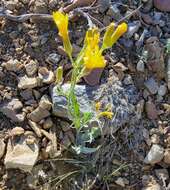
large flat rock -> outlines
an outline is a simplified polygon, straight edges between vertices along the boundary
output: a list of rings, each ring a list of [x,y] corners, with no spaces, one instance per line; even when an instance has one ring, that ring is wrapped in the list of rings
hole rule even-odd
[[[7,169],[8,168],[17,168],[22,170],[26,172],[30,172],[32,169],[38,158],[39,150],[39,148],[37,144],[35,143],[31,145],[27,145],[24,137],[20,137],[20,138],[19,142],[12,144],[14,143],[10,140],[8,141],[7,150],[7,151],[4,162]]]
[[[99,86],[92,87],[87,85],[76,85],[75,89],[75,93],[77,97],[77,99],[80,105],[80,111],[83,112],[93,112],[95,116],[95,114],[97,114],[95,109],[95,105],[98,101],[102,103],[103,107],[107,107],[108,105],[110,106],[113,113],[116,114],[114,118],[110,121],[109,122],[108,126],[113,126],[116,128],[117,126],[121,126],[130,120],[131,116],[135,114],[135,105],[137,101],[137,92],[136,88],[132,85],[121,86],[123,84],[119,81],[116,82],[110,83]],[[60,117],[66,118],[70,118],[67,107],[67,100],[65,96],[59,94],[56,87],[54,87],[52,91],[53,110],[53,114]],[[64,84],[62,87],[64,93],[68,91],[70,87],[70,84]]]

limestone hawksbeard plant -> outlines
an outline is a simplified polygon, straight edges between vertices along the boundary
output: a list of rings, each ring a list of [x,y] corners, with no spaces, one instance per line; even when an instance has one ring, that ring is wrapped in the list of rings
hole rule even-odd
[[[80,113],[79,102],[78,104],[77,99],[75,93],[75,87],[76,83],[80,80],[80,78],[90,73],[93,69],[100,68],[104,68],[106,65],[106,61],[102,53],[107,49],[112,47],[122,35],[126,32],[128,27],[125,21],[117,26],[115,23],[111,23],[106,29],[101,47],[99,46],[100,40],[100,33],[98,28],[96,27],[89,28],[86,33],[83,47],[79,54],[75,60],[73,60],[72,53],[72,46],[70,41],[68,28],[69,20],[68,15],[58,11],[53,13],[53,19],[58,29],[60,37],[62,38],[63,44],[64,49],[68,56],[71,62],[73,67],[72,71],[72,75],[70,83],[70,89],[67,95],[68,105],[69,115],[70,113],[73,123],[74,128],[75,126],[77,133],[77,137],[82,132],[84,127],[92,117],[92,113]],[[61,67],[57,69],[56,82],[61,84],[62,80],[62,71]],[[113,113],[106,111],[102,113],[99,113],[99,117],[107,117],[108,119],[112,119]],[[93,128],[93,133],[95,131]]]

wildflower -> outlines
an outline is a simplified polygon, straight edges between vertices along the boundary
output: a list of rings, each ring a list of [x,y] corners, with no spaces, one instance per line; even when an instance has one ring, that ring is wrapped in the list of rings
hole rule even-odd
[[[86,33],[85,41],[85,45],[92,47],[90,48],[92,49],[98,47],[99,42],[100,38],[100,34],[98,28],[94,27],[96,28],[93,28],[89,29]]]
[[[87,70],[91,70],[97,68],[104,68],[106,64],[106,62],[104,58],[104,56],[102,56],[102,52],[100,52],[99,47],[99,42],[100,36],[99,32],[97,28],[91,28],[93,29],[89,29],[86,34],[85,42],[84,59],[84,65]]]
[[[105,111],[103,112],[101,112],[98,114],[98,118],[103,117],[107,117],[108,119],[112,119],[113,117],[113,112]]]
[[[59,32],[59,35],[62,37],[63,41],[64,48],[68,55],[71,56],[72,50],[72,45],[71,45],[68,33],[68,15],[60,12],[58,11],[54,12],[53,13],[53,19],[55,23],[58,28]]]
[[[108,26],[104,35],[102,49],[101,47],[102,51],[108,48],[111,48],[116,41],[126,32],[128,27],[126,23],[124,22],[117,26],[116,30],[115,28],[115,24],[113,23],[112,23]]]
[[[84,65],[87,70],[91,70],[97,68],[104,68],[106,66],[106,62],[99,49],[94,49],[88,48],[85,50],[84,61]]]

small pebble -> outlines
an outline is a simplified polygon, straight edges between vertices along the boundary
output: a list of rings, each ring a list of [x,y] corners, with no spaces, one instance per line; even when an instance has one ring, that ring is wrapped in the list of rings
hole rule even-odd
[[[25,66],[26,72],[28,76],[32,76],[37,72],[38,68],[38,63],[32,60],[27,64]]]
[[[150,150],[145,158],[144,162],[147,164],[152,164],[152,165],[157,163],[161,161],[163,159],[164,155],[164,148],[162,146],[156,144],[152,145],[152,146]]]
[[[149,78],[147,81],[146,80],[144,84],[145,86],[151,94],[156,94],[158,91],[158,87],[159,89],[158,84],[155,80],[154,78]]]
[[[145,68],[145,65],[143,61],[141,59],[137,64],[137,71],[142,72],[144,72]]]
[[[161,96],[165,96],[167,92],[167,88],[166,85],[161,85],[160,87],[159,85],[158,91],[158,95]]]
[[[147,101],[145,106],[146,114],[147,112],[147,117],[152,120],[154,120],[158,118],[158,112],[154,103],[150,101]]]
[[[155,7],[160,10],[162,11],[169,12],[170,12],[170,0],[154,0],[153,2]]]

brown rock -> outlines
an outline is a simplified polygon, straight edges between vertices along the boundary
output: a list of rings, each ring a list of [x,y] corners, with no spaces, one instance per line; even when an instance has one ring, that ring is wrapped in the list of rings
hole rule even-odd
[[[103,71],[103,68],[96,68],[98,69],[93,69],[88,75],[84,76],[84,80],[87,81],[85,82],[91,86],[94,86],[99,84],[100,83],[100,79]]]
[[[0,139],[0,160],[2,158],[5,152],[5,148],[6,146],[3,140],[4,139]]]
[[[28,121],[29,125],[38,137],[42,137],[42,134],[40,129],[38,125],[34,122],[30,120]]]
[[[53,125],[52,119],[50,117],[46,119],[43,125],[44,130],[45,129],[48,129],[52,127]]]
[[[165,149],[164,156],[164,161],[166,164],[170,164],[170,149]]]
[[[37,87],[39,83],[38,84],[38,79],[36,78],[29,78],[25,76],[23,78],[22,76],[19,80],[18,87],[20,89],[31,89]]]
[[[26,72],[28,76],[32,76],[37,72],[38,68],[38,63],[32,60],[33,61],[31,61],[27,64],[25,66]]]
[[[150,101],[146,102],[145,108],[147,115],[148,118],[154,120],[158,118],[158,112],[154,103]]]
[[[170,0],[154,0],[153,3],[154,1],[154,6],[158,9],[162,11],[169,12],[170,12]]]
[[[151,16],[148,14],[143,14],[141,15],[145,23],[149,25],[153,24],[153,20]]]
[[[148,56],[146,66],[147,64],[148,69],[152,72],[156,73],[157,78],[159,79],[163,79],[165,76],[165,71],[164,54],[164,50],[163,45],[159,40],[157,37],[153,37],[153,36],[146,40],[146,43],[145,48],[147,52],[148,50]]]
[[[40,107],[39,107],[35,109],[29,116],[32,121],[37,122],[38,122],[47,117],[51,114],[50,113],[49,111],[44,109]]]
[[[63,47],[64,46],[58,46],[57,49],[58,53],[63,56],[67,56],[67,55]]]

